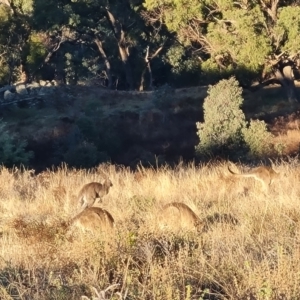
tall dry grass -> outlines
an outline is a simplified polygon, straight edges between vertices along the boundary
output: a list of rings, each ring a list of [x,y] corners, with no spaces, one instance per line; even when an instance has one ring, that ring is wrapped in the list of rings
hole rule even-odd
[[[286,174],[274,183],[266,195],[259,183],[252,179],[241,179],[230,176],[226,163],[183,166],[179,164],[174,170],[167,166],[156,170],[141,168],[135,172],[113,165],[102,165],[90,171],[69,169],[65,165],[54,171],[48,171],[36,176],[31,171],[1,168],[0,173],[0,299],[80,299],[82,295],[92,299],[95,290],[99,294],[105,290],[107,299],[134,299],[281,299],[300,299],[300,188],[298,184],[300,175],[300,163],[295,159],[287,163],[281,162],[276,164],[276,170]],[[111,190],[103,199],[101,206],[113,215],[118,233],[107,242],[101,239],[101,235],[79,234],[69,239],[66,234],[68,221],[77,213],[76,196],[81,186],[90,181],[103,181],[103,174],[107,175],[113,183]],[[211,223],[208,230],[200,234],[194,232],[176,234],[159,232],[156,225],[157,221],[156,215],[163,205],[170,202],[182,202],[190,206],[200,218],[204,219],[217,213],[230,214],[240,221],[237,225],[222,223]],[[114,289],[107,288],[115,284]]]

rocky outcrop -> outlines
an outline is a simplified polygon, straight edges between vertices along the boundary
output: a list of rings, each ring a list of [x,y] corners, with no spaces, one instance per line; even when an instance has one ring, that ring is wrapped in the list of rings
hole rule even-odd
[[[23,83],[19,83],[12,85],[7,85],[1,88],[0,89],[0,106],[5,105],[13,104],[24,101],[28,101],[29,103],[34,105],[37,102],[46,98],[57,90],[58,85],[56,81],[46,81],[40,80],[39,82]]]

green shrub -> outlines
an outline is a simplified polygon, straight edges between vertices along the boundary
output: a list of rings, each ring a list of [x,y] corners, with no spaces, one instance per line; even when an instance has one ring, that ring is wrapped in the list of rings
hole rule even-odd
[[[6,123],[0,121],[0,163],[8,167],[12,167],[14,165],[22,164],[26,165],[33,156],[33,151],[26,151],[27,141],[25,140],[19,140],[16,135],[8,131],[6,127]]]
[[[251,120],[248,127],[243,129],[242,131],[244,140],[249,149],[250,155],[255,156],[263,156],[269,154],[271,150],[271,143],[270,143],[273,136],[270,132],[267,131],[267,127],[265,122],[263,121],[255,120]]]
[[[222,80],[214,86],[210,86],[208,90],[208,96],[204,101],[203,107],[204,111],[204,123],[196,123],[198,130],[198,135],[200,139],[200,143],[196,147],[196,153],[200,155],[205,154],[216,154],[221,150],[234,150],[230,154],[245,153],[246,147],[251,156],[261,157],[270,154],[271,150],[271,140],[273,135],[268,131],[265,121],[251,120],[249,124],[245,119],[245,115],[240,108],[243,102],[242,93],[242,89],[236,79],[232,77],[227,80]]]
[[[44,58],[47,54],[47,49],[44,41],[46,37],[43,34],[32,32],[28,39],[28,41],[26,49],[27,55],[26,60],[27,66],[31,72],[32,72],[38,69],[39,65],[43,62]]]
[[[245,118],[244,114],[240,108],[243,102],[242,93],[242,89],[239,85],[238,81],[232,76],[229,80],[222,80],[214,86],[210,86],[208,90],[208,96],[205,98],[203,106],[204,114],[204,123],[196,123],[198,130],[198,135],[200,139],[200,143],[196,147],[196,154],[211,154],[222,149],[234,147],[238,146],[242,141],[242,130],[245,126]]]

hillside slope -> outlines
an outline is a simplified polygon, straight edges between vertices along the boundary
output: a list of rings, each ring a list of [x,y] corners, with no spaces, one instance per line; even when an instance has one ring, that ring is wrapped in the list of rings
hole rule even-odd
[[[32,161],[32,166],[41,169],[66,161],[69,165],[77,167],[90,167],[102,161],[110,160],[115,163],[135,167],[139,162],[152,164],[177,161],[181,157],[186,160],[194,160],[194,148],[198,141],[195,122],[203,120],[202,103],[207,94],[207,87],[197,87],[174,90],[170,89],[151,92],[138,92],[110,91],[100,87],[76,86],[59,88],[55,94],[45,100],[36,102],[34,106],[28,106],[24,103],[4,106],[1,113],[3,121],[7,122],[10,131],[16,132],[23,138],[28,140],[28,149],[35,151],[35,157]],[[268,124],[270,129],[276,136],[273,143],[284,143],[282,154],[288,155],[297,153],[300,140],[298,105],[292,105],[285,100],[283,92],[279,86],[270,86],[256,92],[245,91],[243,110],[248,119],[264,119]]]

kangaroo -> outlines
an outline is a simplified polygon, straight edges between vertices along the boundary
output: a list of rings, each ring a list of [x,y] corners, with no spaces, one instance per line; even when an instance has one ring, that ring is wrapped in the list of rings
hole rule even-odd
[[[183,203],[177,202],[174,202],[164,205],[160,213],[159,220],[159,225],[160,229],[169,229],[177,231],[185,229],[191,231],[201,231],[204,225],[199,218],[190,207]]]
[[[253,178],[261,183],[264,189],[267,190],[269,186],[273,183],[274,179],[279,177],[280,173],[275,172],[273,168],[269,166],[261,166],[251,169],[252,170],[246,173],[240,174],[239,174],[232,171],[228,165],[228,169],[230,173],[236,176],[241,177],[249,177]]]
[[[93,206],[98,198],[99,198],[97,202],[101,202],[103,196],[107,195],[109,191],[110,187],[114,186],[113,185],[112,182],[108,179],[106,179],[103,184],[102,184],[98,182],[91,182],[87,184],[84,185],[79,192],[78,197],[78,201],[81,207],[81,208],[85,209],[85,208]]]
[[[217,213],[208,216],[202,219],[199,218],[191,208],[187,205],[183,203],[179,202],[173,202],[165,205],[162,209],[159,215],[159,221],[158,221],[160,229],[164,230],[181,231],[181,230],[194,231],[200,233],[208,231],[211,226],[216,223],[225,223],[233,225],[239,225],[239,221],[235,217],[230,214],[223,214]]]
[[[97,233],[97,232],[112,233],[114,228],[114,220],[111,214],[107,211],[98,207],[90,207],[85,209],[73,218],[69,223],[69,227],[73,229],[76,227],[82,232],[86,232]]]

